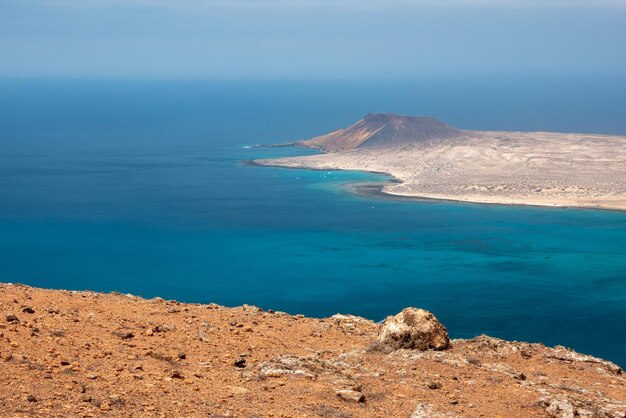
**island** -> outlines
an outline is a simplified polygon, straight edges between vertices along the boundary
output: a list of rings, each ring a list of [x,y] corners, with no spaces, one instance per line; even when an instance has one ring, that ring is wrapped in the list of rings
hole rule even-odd
[[[462,130],[430,117],[403,116],[391,113],[371,113],[351,126],[292,145],[318,149],[323,153],[315,155],[255,160],[253,164],[285,167],[330,170],[358,170],[389,174],[398,181],[387,183],[381,190],[388,195],[480,203],[600,208],[605,209],[626,210],[626,136],[544,132],[521,132]]]

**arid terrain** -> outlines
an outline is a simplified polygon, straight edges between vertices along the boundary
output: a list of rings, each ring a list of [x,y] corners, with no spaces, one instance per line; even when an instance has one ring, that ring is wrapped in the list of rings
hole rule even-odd
[[[475,131],[457,129],[431,118],[399,116],[394,114],[370,114],[351,126],[310,140],[298,142],[299,146],[318,148],[326,153],[310,156],[257,160],[256,164],[298,168],[357,170],[388,173],[400,181],[384,186],[383,192],[394,195],[484,203],[587,207],[626,210],[626,137],[618,136],[540,132]]]
[[[263,310],[253,306],[229,308],[216,305],[186,304],[157,298],[148,300],[129,295],[39,289],[20,285],[0,284],[0,417],[83,417],[94,416],[225,417],[626,417],[626,379],[619,366],[560,347],[549,348],[539,344],[509,342],[485,336],[467,340],[449,340],[445,328],[428,312],[410,308],[380,324],[359,317],[341,315],[320,319]]]

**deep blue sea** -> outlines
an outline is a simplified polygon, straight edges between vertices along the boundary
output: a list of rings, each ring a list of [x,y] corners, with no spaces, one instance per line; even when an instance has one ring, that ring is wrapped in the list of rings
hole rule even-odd
[[[529,77],[465,77],[387,82],[282,82],[66,81],[0,80],[0,280],[50,288],[89,289],[231,305],[247,303],[316,317],[348,312],[378,320],[409,305],[432,310],[454,337],[470,337],[483,333],[508,339],[560,344],[626,365],[626,212],[496,206],[440,202],[395,201],[352,194],[345,185],[356,182],[386,181],[384,176],[354,172],[324,172],[248,166],[241,161],[266,156],[311,152],[290,148],[246,148],[251,145],[303,139],[348,125],[371,111],[433,116],[465,129],[545,130],[626,134],[626,79]]]

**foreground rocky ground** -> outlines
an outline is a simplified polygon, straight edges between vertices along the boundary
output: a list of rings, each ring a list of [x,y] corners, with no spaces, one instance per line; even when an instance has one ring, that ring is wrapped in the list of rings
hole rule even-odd
[[[548,348],[540,344],[517,343],[482,336],[469,340],[448,340],[445,329],[424,310],[406,310],[382,326],[358,317],[338,315],[320,320],[264,310],[251,306],[228,308],[215,305],[188,304],[116,294],[46,290],[0,283],[0,416],[49,416],[296,417],[626,417],[626,379],[619,366],[560,347]]]

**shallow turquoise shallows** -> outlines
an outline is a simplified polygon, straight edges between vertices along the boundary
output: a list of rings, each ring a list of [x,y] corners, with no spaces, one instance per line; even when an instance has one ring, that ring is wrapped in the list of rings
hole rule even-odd
[[[0,280],[44,287],[114,291],[197,302],[215,302],[228,305],[247,303],[316,317],[348,312],[378,320],[409,305],[429,309],[447,326],[453,337],[471,337],[483,333],[508,339],[560,344],[626,365],[626,212],[496,206],[439,202],[396,201],[351,193],[348,184],[386,181],[384,176],[353,172],[308,171],[250,166],[241,161],[264,156],[291,155],[312,152],[291,148],[257,148],[250,145],[297,140],[346,126],[368,112],[391,111],[407,114],[429,114],[466,129],[537,129],[626,133],[626,118],[614,109],[626,109],[624,81],[614,81],[611,89],[580,81],[572,94],[570,80],[517,80],[514,88],[505,80],[464,80],[417,81],[364,89],[359,83],[177,83],[0,81]]]

